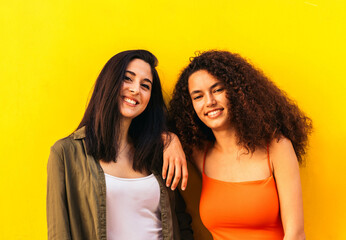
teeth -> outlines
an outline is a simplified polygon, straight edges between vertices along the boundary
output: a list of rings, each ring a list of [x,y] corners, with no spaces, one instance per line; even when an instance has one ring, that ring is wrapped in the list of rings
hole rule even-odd
[[[124,98],[124,102],[125,101],[131,104],[135,105],[136,103],[137,102],[133,100],[128,98]]]
[[[209,112],[208,115],[209,116],[213,117],[213,116],[217,115],[220,111],[221,110],[214,110],[216,111]]]

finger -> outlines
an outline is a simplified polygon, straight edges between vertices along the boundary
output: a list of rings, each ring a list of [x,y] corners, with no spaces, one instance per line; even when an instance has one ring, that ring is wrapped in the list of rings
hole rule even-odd
[[[167,171],[169,160],[166,158],[168,157],[164,158],[163,162],[162,173],[162,178],[165,179],[166,179]]]
[[[172,179],[174,174],[174,165],[173,160],[170,160],[169,163],[167,177],[166,181],[166,185],[168,188],[171,184]]]
[[[182,165],[182,178],[181,189],[184,191],[186,189],[188,180],[188,172],[187,165],[186,163]]]
[[[181,178],[181,168],[180,164],[176,164],[175,166],[175,170],[173,182],[171,186],[171,189],[174,190],[175,190],[175,189],[177,186]]]

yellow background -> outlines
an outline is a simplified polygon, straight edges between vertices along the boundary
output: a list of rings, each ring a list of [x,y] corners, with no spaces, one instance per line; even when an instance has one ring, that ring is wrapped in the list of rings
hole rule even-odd
[[[69,134],[76,128],[83,114],[94,82],[105,62],[113,55],[122,50],[142,48],[152,51],[159,59],[159,71],[168,98],[179,72],[196,50],[224,49],[240,53],[265,72],[274,81],[291,96],[314,121],[315,130],[311,138],[306,166],[301,169],[304,202],[306,235],[309,240],[346,239],[346,230],[341,229],[346,225],[346,194],[345,190],[346,154],[346,106],[345,27],[346,3],[341,0],[242,0],[157,1],[113,0],[104,1],[76,0],[47,1],[43,0],[20,1],[0,0],[0,152],[1,156],[0,177],[0,239],[46,239],[45,203],[46,185],[46,165],[50,147],[56,140]]]

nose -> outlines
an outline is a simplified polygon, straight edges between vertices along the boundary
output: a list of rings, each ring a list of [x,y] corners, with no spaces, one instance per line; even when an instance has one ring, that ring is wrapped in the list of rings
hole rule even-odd
[[[129,86],[129,90],[131,93],[131,94],[135,95],[139,93],[139,84],[134,83]]]
[[[216,101],[213,95],[211,94],[207,94],[206,97],[206,105],[207,107],[211,107],[216,105]]]

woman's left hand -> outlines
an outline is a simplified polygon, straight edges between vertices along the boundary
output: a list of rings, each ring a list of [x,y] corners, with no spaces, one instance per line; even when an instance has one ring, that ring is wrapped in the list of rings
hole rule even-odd
[[[188,177],[188,173],[186,159],[182,146],[178,138],[175,134],[169,132],[168,135],[164,137],[165,148],[163,154],[163,162],[162,175],[163,179],[166,179],[166,185],[168,188],[171,184],[171,189],[174,190],[177,186],[181,178],[182,180],[181,187],[182,191],[186,189]],[[174,175],[174,180],[173,177]],[[173,178],[173,182],[172,181]]]

